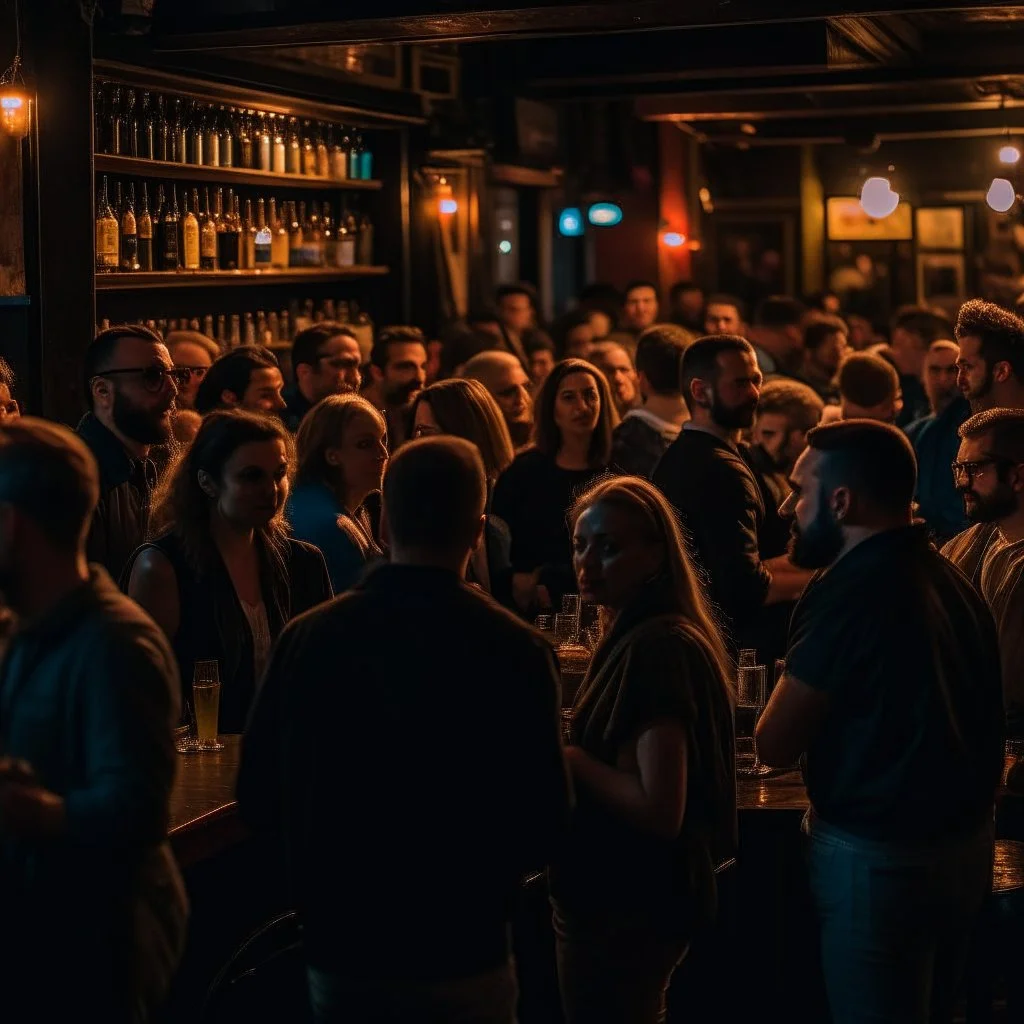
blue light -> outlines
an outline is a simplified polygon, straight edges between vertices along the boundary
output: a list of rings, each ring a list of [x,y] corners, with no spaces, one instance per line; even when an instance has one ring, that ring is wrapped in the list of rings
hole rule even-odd
[[[614,226],[620,223],[623,218],[622,210],[616,203],[602,202],[591,205],[588,211],[588,218],[591,224],[602,227]]]
[[[584,235],[583,217],[580,208],[564,208],[559,215],[559,230],[562,236],[567,237],[578,237]]]

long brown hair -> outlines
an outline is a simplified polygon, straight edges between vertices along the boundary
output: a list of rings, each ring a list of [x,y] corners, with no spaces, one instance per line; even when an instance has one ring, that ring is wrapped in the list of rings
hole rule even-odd
[[[507,425],[499,407],[485,387],[476,380],[457,378],[435,383],[421,392],[414,403],[411,420],[415,420],[416,411],[421,401],[428,405],[442,432],[467,440],[476,446],[480,453],[488,481],[492,484],[513,461],[514,451]]]
[[[571,374],[582,373],[590,375],[594,380],[598,391],[600,402],[599,418],[592,435],[587,458],[591,467],[596,469],[607,467],[611,455],[612,433],[619,419],[607,380],[602,372],[590,363],[580,359],[564,359],[556,364],[545,380],[536,401],[533,443],[537,449],[554,460],[563,444],[560,430],[555,421],[555,405],[559,391],[565,378]]]
[[[217,480],[222,480],[227,461],[244,444],[278,440],[284,443],[291,470],[293,463],[293,448],[289,434],[279,420],[239,410],[220,410],[208,414],[204,419],[191,445],[181,453],[165,474],[153,498],[150,533],[154,538],[170,531],[181,540],[185,556],[196,572],[208,568],[217,555],[210,529],[211,500],[199,485],[199,472],[204,471]],[[284,574],[284,563],[287,553],[288,528],[282,510],[256,532],[271,561]]]
[[[385,422],[380,412],[364,398],[356,394],[329,395],[316,404],[303,418],[296,436],[297,460],[296,483],[322,482],[336,492],[344,485],[340,468],[329,466],[326,460],[326,449],[338,445],[352,419],[361,412],[369,415],[384,428]]]
[[[576,501],[570,512],[570,525],[573,530],[583,512],[600,502],[619,507],[630,513],[641,523],[647,539],[664,547],[665,559],[663,570],[667,577],[672,610],[683,618],[704,648],[709,662],[717,672],[730,698],[732,693],[732,663],[723,636],[693,565],[674,511],[660,491],[648,481],[638,477],[604,477],[585,491]]]

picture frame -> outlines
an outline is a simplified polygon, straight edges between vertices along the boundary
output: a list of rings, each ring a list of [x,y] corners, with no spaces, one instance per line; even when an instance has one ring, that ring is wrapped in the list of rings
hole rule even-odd
[[[778,211],[737,211],[716,211],[710,236],[711,250],[709,254],[714,271],[717,289],[737,296],[747,303],[749,316],[758,301],[770,295],[793,294],[797,291],[796,244],[796,219],[794,213]]]
[[[915,235],[918,248],[924,250],[963,251],[965,242],[965,212],[963,206],[946,206],[942,207],[920,207],[915,210]]]
[[[967,299],[966,274],[966,261],[963,252],[918,252],[916,261],[918,302],[927,305],[940,305],[954,301],[958,304]]]
[[[826,233],[829,241],[910,241],[913,237],[913,223],[912,208],[909,203],[901,202],[889,216],[878,220],[870,217],[861,206],[859,198],[851,196],[831,196],[826,201]]]

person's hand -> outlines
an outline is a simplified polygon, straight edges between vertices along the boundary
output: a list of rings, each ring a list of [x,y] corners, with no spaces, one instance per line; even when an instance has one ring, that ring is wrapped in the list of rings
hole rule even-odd
[[[21,839],[45,839],[60,835],[64,829],[65,819],[65,806],[62,798],[35,783],[5,781],[0,784],[0,831]]]

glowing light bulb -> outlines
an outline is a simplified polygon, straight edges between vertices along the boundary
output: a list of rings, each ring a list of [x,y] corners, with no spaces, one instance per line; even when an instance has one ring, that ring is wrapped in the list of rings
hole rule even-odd
[[[1017,147],[1010,145],[1005,145],[999,149],[998,157],[1000,162],[1005,165],[1013,165],[1019,162],[1021,154]]]
[[[1011,209],[1016,200],[1015,190],[1011,182],[1004,178],[994,178],[986,195],[986,203],[994,212],[1004,213]]]
[[[498,247],[500,254],[507,255],[512,252],[512,242],[506,239],[500,241]]]
[[[667,247],[674,248],[680,247],[684,245],[686,241],[686,236],[678,232],[671,231],[663,233],[662,240]]]
[[[584,234],[583,216],[580,208],[570,207],[562,210],[559,216],[559,230],[562,236],[567,237],[578,237]]]
[[[443,215],[452,215],[456,213],[458,209],[458,204],[456,200],[452,198],[441,198],[439,201],[439,212]]]
[[[617,204],[609,202],[601,202],[591,205],[588,211],[588,218],[591,224],[601,227],[610,227],[619,224],[623,218],[622,210]]]
[[[870,217],[877,220],[884,219],[894,212],[899,202],[899,195],[892,188],[887,178],[881,177],[870,177],[865,182],[862,188],[860,198],[860,204],[865,213]]]
[[[0,87],[0,125],[5,133],[15,138],[24,138],[28,135],[30,128],[30,120],[31,100],[21,89],[13,84]]]

